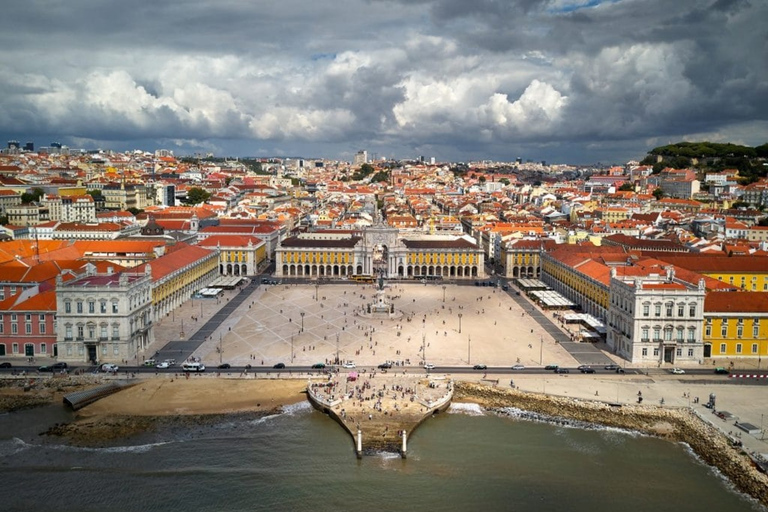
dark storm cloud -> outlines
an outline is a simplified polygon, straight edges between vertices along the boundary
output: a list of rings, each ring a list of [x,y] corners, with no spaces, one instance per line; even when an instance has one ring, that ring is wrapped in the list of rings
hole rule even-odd
[[[0,135],[24,140],[42,136],[132,150],[131,144],[153,140],[187,149],[212,148],[242,155],[288,148],[296,154],[327,148],[329,158],[362,148],[384,155],[412,156],[413,152],[432,151],[441,159],[514,158],[519,153],[542,154],[536,159],[588,161],[637,157],[652,143],[695,137],[758,144],[768,139],[768,39],[764,21],[768,16],[768,3],[751,0],[625,0],[598,2],[591,0],[475,0],[324,0],[244,1],[32,1],[11,5],[0,19],[0,42],[7,50],[0,58]]]

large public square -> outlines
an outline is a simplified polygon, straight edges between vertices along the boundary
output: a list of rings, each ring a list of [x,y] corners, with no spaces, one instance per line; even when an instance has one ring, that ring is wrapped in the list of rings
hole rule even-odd
[[[238,366],[249,364],[306,366],[321,362],[352,361],[359,365],[376,365],[385,361],[406,362],[409,366],[427,362],[442,366],[485,364],[494,366],[531,365],[554,363],[567,366],[579,364],[550,334],[531,318],[532,306],[524,307],[499,288],[450,284],[390,283],[384,289],[397,310],[402,313],[398,318],[367,318],[360,315],[360,309],[373,300],[377,287],[372,284],[321,284],[319,285],[280,284],[258,287],[194,354],[211,364],[220,360]]]

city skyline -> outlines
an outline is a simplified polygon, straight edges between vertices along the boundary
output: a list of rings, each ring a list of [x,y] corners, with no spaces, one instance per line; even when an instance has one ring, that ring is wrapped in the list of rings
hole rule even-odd
[[[349,0],[308,3],[290,0],[279,3],[230,1],[213,5],[196,1],[167,3],[70,2],[58,4],[24,3],[14,6],[0,22],[7,51],[0,62],[0,136],[42,146],[56,140],[72,147],[124,150],[167,148],[179,155],[210,152],[222,156],[263,156],[290,155],[351,160],[359,149],[387,158],[435,157],[438,161],[513,160],[518,157],[551,163],[620,163],[639,158],[656,146],[688,139],[758,145],[768,140],[768,69],[764,64],[766,4],[734,0],[663,2],[655,0],[565,0],[467,3],[456,0]]]

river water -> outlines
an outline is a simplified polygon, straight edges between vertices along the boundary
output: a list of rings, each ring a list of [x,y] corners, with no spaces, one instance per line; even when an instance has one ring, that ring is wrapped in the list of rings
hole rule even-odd
[[[394,454],[379,454],[355,459],[351,438],[333,421],[304,403],[289,407],[285,413],[257,420],[235,420],[193,428],[153,433],[112,448],[75,448],[37,434],[53,423],[71,420],[71,413],[57,406],[0,415],[0,478],[3,484],[0,506],[3,511],[173,511],[334,510],[549,511],[734,511],[767,510],[737,492],[714,470],[704,465],[684,446],[641,435],[603,428],[580,428],[485,414],[474,405],[452,406],[450,412],[428,420],[411,436],[407,461]]]

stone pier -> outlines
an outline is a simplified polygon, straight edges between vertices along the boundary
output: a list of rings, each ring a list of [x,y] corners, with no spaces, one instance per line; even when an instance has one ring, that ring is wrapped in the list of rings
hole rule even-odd
[[[357,456],[381,451],[398,452],[404,457],[408,438],[422,421],[433,415],[448,408],[453,396],[453,381],[443,375],[435,375],[373,372],[363,373],[343,371],[330,373],[322,378],[315,377],[308,382],[307,395],[313,406],[333,418],[352,436]],[[362,435],[362,442],[358,443],[358,435]]]

